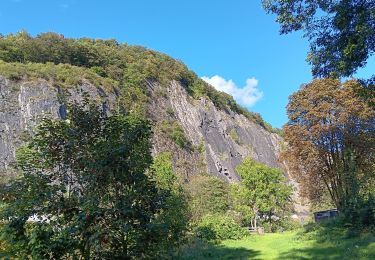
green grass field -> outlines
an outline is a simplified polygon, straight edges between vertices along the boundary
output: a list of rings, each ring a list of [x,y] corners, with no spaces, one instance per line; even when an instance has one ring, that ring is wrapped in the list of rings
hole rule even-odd
[[[340,235],[336,234],[325,236],[324,235],[320,238],[310,238],[309,234],[294,231],[274,234],[266,234],[262,236],[255,235],[239,240],[230,240],[224,241],[218,244],[209,244],[199,243],[185,248],[181,254],[176,258],[183,259],[276,259],[364,259],[375,259],[375,236],[369,234],[360,236],[355,238],[346,238]]]

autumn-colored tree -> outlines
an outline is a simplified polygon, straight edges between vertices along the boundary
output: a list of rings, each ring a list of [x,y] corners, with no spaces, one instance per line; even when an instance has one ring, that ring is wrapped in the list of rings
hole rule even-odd
[[[319,199],[324,191],[328,191],[333,203],[340,209],[347,206],[362,195],[370,192],[368,185],[374,178],[375,122],[375,111],[369,105],[354,94],[360,84],[354,80],[350,80],[343,83],[334,79],[317,79],[305,85],[298,91],[291,96],[287,109],[289,121],[284,128],[285,138],[289,145],[287,150],[283,154],[283,158],[288,161],[293,175],[300,182],[303,195],[313,200]]]

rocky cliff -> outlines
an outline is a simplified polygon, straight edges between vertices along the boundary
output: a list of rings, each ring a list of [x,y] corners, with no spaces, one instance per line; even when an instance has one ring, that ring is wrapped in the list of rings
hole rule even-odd
[[[174,166],[177,172],[187,179],[192,175],[199,173],[208,173],[232,182],[240,179],[236,173],[235,168],[245,157],[250,156],[256,160],[269,166],[282,168],[287,176],[284,165],[277,159],[283,141],[281,137],[266,130],[261,126],[241,114],[231,111],[226,111],[218,109],[209,98],[194,99],[189,95],[184,87],[177,81],[171,81],[167,88],[156,82],[148,81],[147,86],[151,98],[147,108],[147,114],[153,123],[153,155],[167,151],[172,153]],[[0,174],[9,178],[13,173],[12,164],[15,159],[16,149],[25,142],[40,119],[45,116],[50,116],[56,118],[64,118],[66,114],[65,106],[59,101],[59,97],[62,95],[74,100],[82,99],[82,93],[88,93],[91,98],[97,100],[106,109],[111,109],[119,97],[116,88],[97,86],[84,79],[79,85],[62,89],[43,79],[23,80],[10,80],[0,75]],[[180,126],[187,141],[186,145],[180,146],[170,137],[170,133],[173,129],[162,127],[166,124]],[[306,209],[297,206],[297,210],[300,214]]]
[[[256,160],[267,165],[284,169],[285,175],[289,177],[283,164],[279,162],[278,155],[282,146],[282,138],[257,114],[250,112],[239,106],[231,96],[216,90],[198,77],[182,63],[164,54],[141,47],[118,43],[114,40],[72,39],[53,33],[46,33],[33,37],[24,32],[0,38],[0,174],[9,177],[15,173],[12,166],[17,148],[25,142],[40,119],[45,116],[64,118],[67,112],[64,105],[65,99],[78,100],[83,98],[84,93],[108,110],[119,105],[127,112],[131,111],[143,114],[153,122],[153,155],[166,151],[171,152],[175,171],[187,180],[193,174],[208,173],[232,182],[239,181],[235,168],[245,157],[250,156]]]
[[[251,156],[258,161],[274,167],[280,166],[278,160],[281,138],[276,134],[268,132],[261,126],[251,121],[244,116],[231,111],[227,112],[217,109],[208,98],[193,99],[178,82],[172,81],[165,90],[159,83],[151,82],[147,84],[151,94],[151,101],[148,107],[148,113],[154,124],[153,150],[154,154],[164,151],[173,151],[175,168],[187,177],[191,174],[206,172],[233,181],[239,180],[234,168],[247,156]],[[59,102],[58,97],[62,92],[61,88],[53,86],[45,80],[31,80],[12,81],[0,75],[0,172],[11,171],[11,165],[15,158],[15,151],[23,142],[40,118],[47,115],[58,118],[63,118],[66,112],[64,106]],[[71,99],[79,99],[82,92],[87,92],[94,99],[100,98],[104,106],[109,106],[114,103],[117,97],[115,91],[105,90],[99,86],[95,86],[87,81],[65,90]],[[189,144],[184,147],[179,146],[165,133],[159,127],[162,122],[175,122],[181,126]],[[167,92],[163,94],[159,94],[163,91]]]

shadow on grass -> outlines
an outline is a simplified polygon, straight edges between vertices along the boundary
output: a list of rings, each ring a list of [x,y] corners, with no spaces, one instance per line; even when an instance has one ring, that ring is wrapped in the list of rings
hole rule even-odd
[[[241,247],[239,248],[231,248],[223,246],[218,244],[206,243],[199,243],[193,244],[185,247],[178,255],[172,258],[177,259],[209,259],[260,259],[256,257],[260,255],[260,251],[258,251]]]
[[[310,231],[308,226],[306,231],[299,234],[300,239],[305,240],[313,240],[315,241],[310,247],[294,249],[280,254],[279,259],[328,259],[332,260],[339,259],[341,260],[346,259],[375,259],[375,234],[367,233],[360,234],[344,228],[334,223],[332,224],[328,223],[326,224],[313,226]]]

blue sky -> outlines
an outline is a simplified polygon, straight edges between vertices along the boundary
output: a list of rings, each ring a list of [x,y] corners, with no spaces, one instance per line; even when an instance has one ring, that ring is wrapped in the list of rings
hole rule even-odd
[[[181,60],[199,75],[219,88],[233,94],[236,99],[252,111],[259,112],[266,121],[277,127],[281,127],[287,120],[285,109],[289,95],[298,89],[301,84],[309,82],[312,78],[309,65],[305,61],[309,45],[300,32],[289,35],[279,35],[279,28],[274,16],[266,14],[261,5],[261,0],[187,0],[183,1],[169,0],[132,0],[108,0],[104,1],[82,0],[2,0],[0,8],[0,33],[5,34],[26,30],[33,35],[43,32],[52,31],[63,34],[67,37],[114,38],[121,42],[140,45],[163,52]],[[366,68],[360,70],[357,76],[368,77],[375,69],[375,58],[371,58]]]

